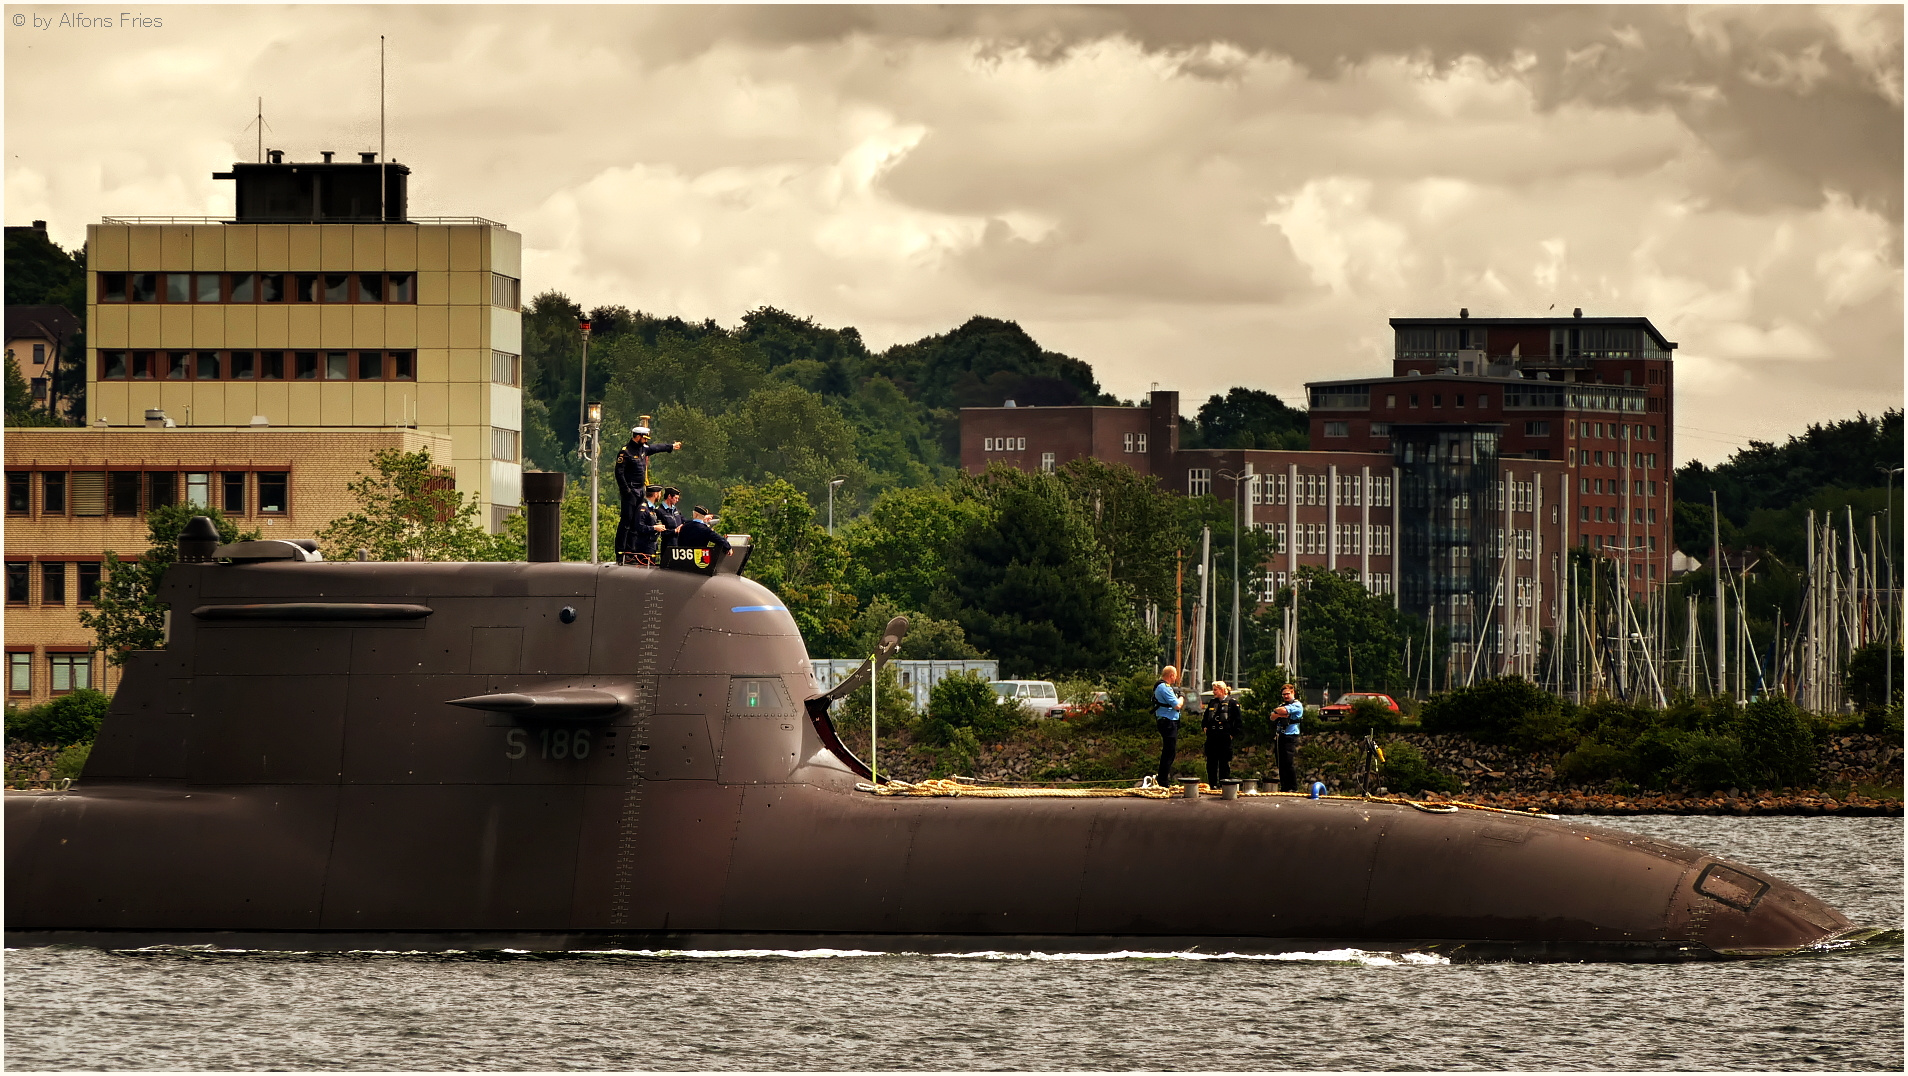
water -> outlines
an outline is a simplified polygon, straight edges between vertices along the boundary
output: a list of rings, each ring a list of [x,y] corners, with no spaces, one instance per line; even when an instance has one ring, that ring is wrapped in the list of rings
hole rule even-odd
[[[1454,965],[1345,951],[1292,958],[893,956],[847,954],[292,954],[40,949],[7,952],[4,1059],[9,1070],[92,1069],[560,1070],[1175,1069],[1440,1070],[1448,1069],[1903,1070],[1903,950],[1895,945],[1758,961],[1673,965]],[[1868,926],[1902,927],[1903,820],[1647,816],[1595,821],[1734,857],[1802,885]]]

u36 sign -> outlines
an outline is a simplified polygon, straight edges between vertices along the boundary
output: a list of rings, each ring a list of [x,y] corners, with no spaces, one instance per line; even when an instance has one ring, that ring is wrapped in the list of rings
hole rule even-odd
[[[513,761],[531,757],[547,760],[580,760],[588,758],[594,746],[592,730],[543,727],[534,729],[520,728],[507,729],[504,736],[505,758]]]

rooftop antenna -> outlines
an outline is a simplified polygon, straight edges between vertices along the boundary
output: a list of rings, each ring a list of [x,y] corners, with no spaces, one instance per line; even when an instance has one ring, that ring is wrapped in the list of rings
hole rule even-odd
[[[257,99],[257,113],[253,124],[247,124],[248,129],[256,124],[257,130],[257,163],[264,163],[264,152],[262,142],[263,132],[267,125],[263,119],[262,108],[262,96]]]
[[[380,224],[388,220],[387,196],[386,191],[387,184],[385,130],[385,35],[380,35],[380,136],[379,151],[380,173]]]

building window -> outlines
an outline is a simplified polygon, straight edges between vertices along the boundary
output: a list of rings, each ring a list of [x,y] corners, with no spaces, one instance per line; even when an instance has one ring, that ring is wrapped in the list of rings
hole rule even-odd
[[[76,564],[77,597],[80,604],[96,604],[101,584],[102,572],[102,563],[98,561],[83,561]]]
[[[1388,437],[1390,433],[1390,422],[1375,421],[1370,424],[1370,432],[1373,437]]]
[[[1526,436],[1550,436],[1550,425],[1548,421],[1526,421],[1524,431]]]
[[[1136,434],[1132,433],[1125,433],[1122,440],[1123,452],[1132,454],[1135,450]]]
[[[520,310],[520,280],[494,273],[491,275],[492,289],[492,306],[514,311]]]
[[[519,355],[493,349],[492,356],[493,360],[492,379],[493,383],[509,386],[518,386],[520,382],[521,359]]]
[[[1188,496],[1199,496],[1211,494],[1212,472],[1210,468],[1193,468],[1188,470]]]
[[[350,376],[350,353],[342,351],[332,351],[326,353],[325,374],[325,380],[348,380]]]
[[[1480,394],[1477,401],[1477,405],[1480,409],[1489,408],[1490,404],[1490,398],[1488,394]]]
[[[1249,491],[1250,504],[1256,506],[1262,505],[1264,501],[1264,494],[1263,483],[1270,477],[1256,474],[1249,478],[1247,484]]]
[[[128,278],[130,283],[130,302],[157,302],[159,293],[159,275],[154,273],[131,273]]]
[[[177,474],[170,472],[148,472],[146,476],[149,496],[147,510],[177,503]]]
[[[1462,408],[1466,406],[1464,394],[1455,394],[1455,401],[1454,406],[1457,408]]]
[[[31,562],[23,561],[10,561],[5,563],[6,589],[6,603],[12,605],[25,605],[29,600],[29,593]]]
[[[1288,527],[1286,523],[1281,522],[1274,525],[1274,552],[1283,553],[1287,552],[1288,534]]]
[[[19,695],[27,695],[31,693],[31,672],[33,657],[32,651],[22,650],[11,650],[7,652],[8,671],[8,694]]]
[[[243,515],[245,511],[245,474],[241,472],[226,472],[220,475],[222,491],[221,510],[228,515]]]
[[[6,476],[6,486],[7,492],[6,513],[11,514],[27,514],[30,509],[30,491],[31,471],[7,471]]]
[[[104,516],[108,507],[107,472],[74,472],[71,478],[73,501],[72,511],[75,516]]]
[[[362,273],[357,275],[358,298],[361,302],[374,303],[383,302],[384,286],[384,275],[377,273]]]
[[[192,506],[203,507],[210,505],[210,473],[188,473],[185,477],[185,503]]]
[[[66,472],[43,472],[42,477],[42,501],[41,510],[44,515],[63,515],[66,511]]]
[[[1395,409],[1397,396],[1394,394],[1387,394],[1385,398],[1385,407],[1388,409]]]
[[[57,695],[91,687],[92,657],[86,653],[53,653],[48,655],[50,678],[50,692]]]
[[[389,302],[398,303],[415,303],[415,275],[408,273],[395,273],[389,275]]]
[[[136,517],[142,514],[140,504],[140,482],[138,472],[109,472],[111,513],[114,517]]]
[[[492,427],[492,459],[514,463],[520,460],[519,444],[521,435],[519,431]]]
[[[1419,407],[1419,395],[1414,393],[1408,395],[1408,407],[1414,409]]]
[[[989,452],[995,451],[995,438],[983,438],[983,452]]]
[[[294,361],[295,379],[304,380],[316,380],[318,376],[318,353],[302,351],[294,353]]]
[[[1144,433],[1137,434],[1137,452],[1144,453],[1148,451],[1148,435]]]
[[[259,472],[257,477],[258,487],[258,512],[265,514],[284,514],[288,512],[288,472]]]
[[[1442,394],[1433,394],[1431,398],[1431,408],[1442,408]]]
[[[1328,421],[1323,424],[1323,435],[1328,438],[1343,438],[1349,436],[1349,423],[1342,421]]]
[[[392,380],[415,380],[415,368],[414,353],[410,351],[389,352],[391,376]]]
[[[1055,468],[1055,452],[1043,452],[1041,456],[1041,470],[1044,472],[1052,472]]]

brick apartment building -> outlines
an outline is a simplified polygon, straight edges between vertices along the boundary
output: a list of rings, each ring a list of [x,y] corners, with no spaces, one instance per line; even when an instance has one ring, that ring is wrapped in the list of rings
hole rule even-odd
[[[7,430],[5,449],[5,641],[8,702],[28,706],[82,686],[113,691],[118,673],[93,653],[93,634],[80,623],[79,612],[90,608],[105,571],[105,550],[131,560],[147,548],[146,512],[157,505],[180,503],[215,505],[245,530],[258,530],[268,537],[309,537],[356,506],[344,489],[378,450],[427,451],[441,464],[450,464],[451,438],[441,433],[400,428],[345,431],[324,429],[165,427],[150,428],[40,428]]]
[[[1159,477],[1163,487],[1193,496],[1210,494],[1233,504],[1247,525],[1271,532],[1276,553],[1264,571],[1266,602],[1304,565],[1345,572],[1407,611],[1435,620],[1462,643],[1480,629],[1507,667],[1527,667],[1534,659],[1539,632],[1554,621],[1554,596],[1563,576],[1569,493],[1562,461],[1505,457],[1497,451],[1502,431],[1498,425],[1426,424],[1397,430],[1397,442],[1383,450],[1323,451],[1180,449],[1178,392],[1154,391],[1145,407],[1032,407],[964,408],[961,420],[962,466],[976,472],[998,461],[1025,470],[1051,470],[1071,459],[1090,456]]]
[[[1047,469],[1086,455],[1159,477],[1164,488],[1230,501],[1250,524],[1272,531],[1277,552],[1265,571],[1267,601],[1301,565],[1349,573],[1399,608],[1449,629],[1462,654],[1478,640],[1500,670],[1528,669],[1541,630],[1553,628],[1570,582],[1567,547],[1597,549],[1641,592],[1668,580],[1672,554],[1673,389],[1670,342],[1643,318],[1471,318],[1462,310],[1457,318],[1392,318],[1396,346],[1391,376],[1308,383],[1311,451],[1180,449],[1178,393],[1154,392],[1145,407],[1004,407],[962,409],[961,465],[974,472],[998,461],[1024,470]]]

